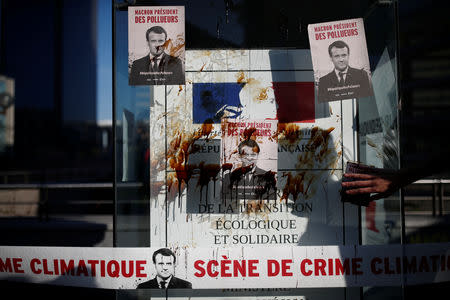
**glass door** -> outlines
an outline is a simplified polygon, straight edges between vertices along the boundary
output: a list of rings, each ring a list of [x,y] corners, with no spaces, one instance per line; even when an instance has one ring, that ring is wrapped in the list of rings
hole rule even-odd
[[[178,267],[185,262],[177,250],[211,249],[214,255],[221,255],[246,246],[261,251],[287,247],[399,243],[401,235],[400,200],[398,196],[382,200],[365,207],[342,202],[340,196],[342,174],[348,161],[358,161],[379,167],[398,168],[397,67],[395,24],[395,4],[374,4],[370,1],[348,1],[338,6],[331,1],[325,5],[264,1],[225,1],[220,3],[205,1],[137,1],[136,5],[155,6],[184,6],[186,23],[185,50],[185,84],[130,86],[128,78],[131,71],[128,44],[128,3],[116,1],[114,15],[114,68],[116,200],[115,229],[115,247],[167,247],[176,253]],[[318,101],[307,30],[308,24],[347,19],[364,18],[374,96],[369,98],[327,102]],[[277,299],[281,297],[288,299],[359,299],[377,290],[366,288],[301,288],[285,287],[281,284],[275,288],[260,287],[248,289],[244,286],[211,288],[193,286],[192,290],[169,290],[164,294],[143,290],[118,291],[119,298],[163,297],[220,298]],[[192,276],[186,268],[178,268],[177,278],[188,279]],[[402,290],[398,287],[386,292],[396,295]]]

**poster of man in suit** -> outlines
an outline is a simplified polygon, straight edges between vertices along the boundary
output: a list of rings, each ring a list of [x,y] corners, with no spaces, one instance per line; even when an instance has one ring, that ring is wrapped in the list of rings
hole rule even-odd
[[[156,276],[152,279],[148,281],[142,283],[138,285],[137,289],[192,289],[192,285],[191,282],[182,279],[175,276],[175,271],[176,257],[174,253],[170,249],[166,248],[160,248],[154,252],[152,256],[152,260],[156,270]]]
[[[222,169],[224,170],[223,177],[223,191],[222,196],[224,201],[238,200],[240,197],[244,200],[276,200],[276,194],[277,150],[277,144],[275,139],[273,138],[277,129],[277,121],[273,120],[249,120],[243,121],[227,120],[222,123],[223,134],[222,139]]]
[[[310,24],[308,29],[314,73],[316,90],[315,89],[319,102],[325,102],[339,100],[363,98],[373,96],[373,90],[371,82],[370,66],[366,42],[363,19],[360,18],[326,23]]]
[[[129,85],[181,85],[185,84],[185,34],[184,7],[180,6],[168,7],[149,7],[137,6],[128,8],[128,63]]]

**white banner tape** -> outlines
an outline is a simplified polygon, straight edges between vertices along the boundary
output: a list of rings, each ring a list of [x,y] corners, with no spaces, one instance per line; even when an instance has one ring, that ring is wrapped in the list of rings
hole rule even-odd
[[[432,244],[357,246],[305,246],[289,247],[189,248],[185,249],[137,248],[27,247],[0,246],[0,279],[18,281],[59,285],[114,289],[159,288],[163,285],[171,289],[192,288],[196,289],[259,288],[349,287],[362,286],[395,286],[450,281],[450,243]]]

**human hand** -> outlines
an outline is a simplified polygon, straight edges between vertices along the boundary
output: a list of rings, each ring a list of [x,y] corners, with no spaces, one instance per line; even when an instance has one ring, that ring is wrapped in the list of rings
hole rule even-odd
[[[387,173],[377,174],[345,173],[343,176],[353,181],[348,181],[342,182],[342,187],[345,188],[345,194],[350,195],[362,195],[369,196],[370,201],[379,199],[387,197],[391,195],[398,190],[401,186],[401,178],[399,172],[386,172]]]

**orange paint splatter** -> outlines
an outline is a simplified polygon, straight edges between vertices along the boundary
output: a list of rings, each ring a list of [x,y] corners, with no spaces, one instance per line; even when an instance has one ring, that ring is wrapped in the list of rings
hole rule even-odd
[[[184,47],[185,45],[184,41],[183,43],[178,43],[180,44],[175,45],[170,49],[169,54],[173,56],[176,56],[178,51]]]
[[[190,134],[186,134],[180,130],[175,133],[175,137],[170,141],[166,158],[170,169],[175,171],[174,175],[168,176],[167,180],[168,184],[168,191],[170,192],[173,185],[177,183],[179,196],[181,196],[181,192],[188,183],[194,173],[194,170],[200,169],[200,181],[203,180],[203,176],[209,176],[211,179],[212,170],[220,169],[220,167],[209,166],[202,163],[201,166],[188,163],[189,155],[198,151],[199,147],[194,147],[194,143],[201,138],[209,139],[214,137],[211,135],[213,128],[213,122],[205,121],[199,129]]]
[[[267,100],[268,96],[267,92],[269,88],[261,88],[259,94],[256,98],[256,99],[261,101],[266,100]]]
[[[151,181],[150,190],[150,197],[153,198],[157,197],[161,191],[164,186],[164,181]]]
[[[265,201],[261,200],[249,200],[247,203],[245,212],[246,214],[250,214],[252,212],[259,212],[264,211],[264,207]]]
[[[283,189],[282,195],[280,200],[288,200],[289,195],[293,195],[292,196],[295,202],[300,194],[304,194],[304,188],[303,184],[304,184],[303,180],[305,176],[305,172],[298,173],[294,177],[291,172],[287,172],[282,175],[282,177],[287,177],[286,183],[284,188]]]
[[[254,78],[248,78],[246,81],[247,84],[249,85],[253,85],[255,86],[260,84],[260,82]]]
[[[232,188],[234,184],[235,182],[236,184],[236,189],[238,183],[245,175],[246,174],[251,171],[254,165],[252,164],[247,166],[237,168],[231,172],[230,179],[230,187]]]
[[[172,42],[171,39],[166,40],[165,43],[160,47],[162,47],[167,50]]]
[[[237,83],[240,83],[241,84],[246,82],[245,77],[244,71],[243,73],[242,71],[238,73],[237,76]]]
[[[328,145],[330,134],[335,128],[331,127],[325,130],[323,130],[317,127],[313,127],[311,131],[311,135],[307,145],[316,151],[312,152],[305,152],[299,156],[298,161],[297,168],[303,169],[312,168],[315,162],[322,162],[326,159],[333,153],[335,149],[329,148]]]
[[[296,166],[297,169],[313,169],[318,167],[322,169],[334,168],[337,161],[341,154],[335,154],[335,148],[329,146],[330,133],[336,128],[332,127],[325,129],[321,129],[317,127],[312,128],[310,137],[305,147],[306,148],[312,149],[312,151],[306,151],[299,155]],[[287,200],[292,194],[292,198],[295,202],[300,194],[307,198],[312,196],[312,192],[310,188],[313,184],[321,176],[311,172],[315,171],[304,171],[300,172],[286,172],[281,176],[286,178],[286,183],[283,189],[281,200]],[[284,139],[291,143],[299,143],[300,137],[297,133],[301,131],[292,124],[285,124],[280,126],[279,127],[279,132],[282,133]],[[319,167],[315,165],[319,163]]]
[[[252,138],[252,137],[256,131],[257,129],[253,127],[249,127],[251,128],[247,128],[243,131],[242,135],[244,139],[244,140],[248,140]]]
[[[277,135],[279,139],[288,141],[289,143],[293,144],[299,142],[302,136],[302,134],[299,126],[295,124],[289,123],[278,123],[278,126],[276,135]]]
[[[261,82],[254,78],[246,78],[246,77],[243,71],[241,71],[236,75],[237,81],[237,83],[242,84],[246,86],[251,89],[251,96],[254,101],[263,101],[268,99],[268,92],[270,88],[274,88],[272,86],[266,87],[262,87],[262,86]]]
[[[270,170],[262,174],[255,175],[257,179],[256,183],[255,193],[260,200],[262,200],[263,196],[267,194],[267,200],[269,200],[270,195],[272,188],[275,194],[277,190],[276,185],[276,172],[270,171]]]
[[[201,136],[206,136],[204,137],[209,138],[210,135],[213,129],[213,124],[212,120],[207,120],[202,124],[201,131]]]
[[[222,170],[224,171],[228,171],[226,170],[230,171],[232,170],[233,164],[231,163],[224,163],[222,166]]]
[[[208,188],[210,180],[211,182],[211,179],[214,183],[213,185],[215,190],[215,183],[217,181],[218,177],[217,177],[221,169],[220,165],[218,164],[204,164],[204,162],[201,162],[199,166],[200,172],[199,178],[196,186],[200,186],[200,203],[202,200],[202,195],[203,187],[204,187]],[[214,197],[216,193],[214,189]],[[206,194],[208,195],[208,191]]]
[[[178,52],[185,46],[185,42],[183,38],[179,36],[177,36],[177,38],[176,42],[173,42],[172,39],[168,39],[162,46],[163,48],[167,50],[168,54],[172,56],[179,56]]]

